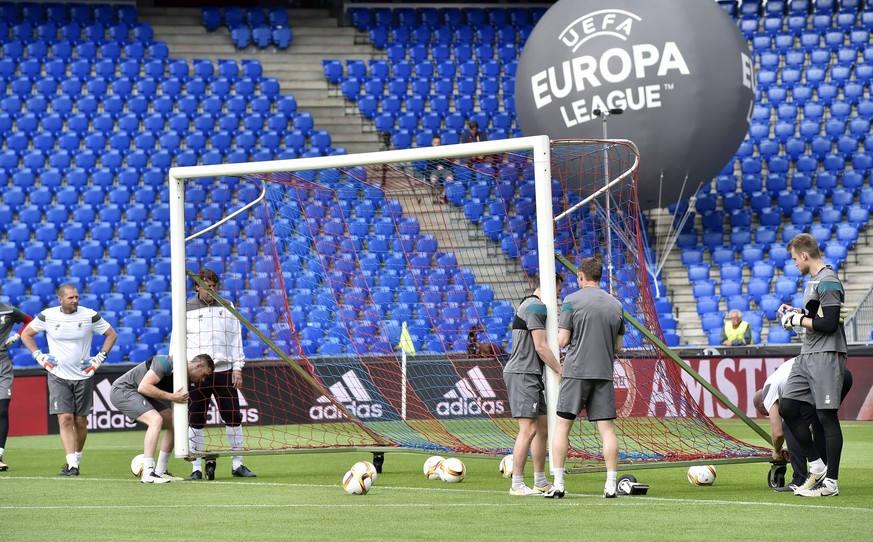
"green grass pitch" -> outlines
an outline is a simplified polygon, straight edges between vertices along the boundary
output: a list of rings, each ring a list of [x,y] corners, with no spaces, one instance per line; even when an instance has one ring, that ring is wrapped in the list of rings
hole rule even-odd
[[[94,540],[459,540],[600,540],[758,540],[769,538],[796,540],[869,540],[873,519],[873,422],[843,422],[844,444],[839,497],[808,499],[771,491],[766,485],[767,463],[718,466],[718,478],[712,487],[693,487],[685,480],[685,467],[633,471],[640,481],[651,485],[648,495],[606,500],[601,497],[604,473],[568,474],[566,485],[568,495],[562,500],[508,496],[509,481],[499,476],[498,459],[466,458],[467,479],[458,485],[426,480],[421,470],[426,454],[387,452],[384,470],[367,496],[346,496],[340,485],[342,475],[357,460],[371,460],[371,454],[360,452],[297,454],[248,457],[245,463],[259,475],[251,480],[230,477],[230,458],[220,457],[215,481],[144,485],[129,473],[129,460],[141,450],[143,432],[90,435],[79,478],[67,479],[56,475],[64,460],[58,436],[9,438],[5,458],[11,469],[0,474],[0,539],[9,541]],[[720,423],[726,430],[751,443],[760,438],[739,422]],[[170,471],[187,477],[191,467],[182,460],[172,459]],[[533,478],[528,464],[527,480]]]

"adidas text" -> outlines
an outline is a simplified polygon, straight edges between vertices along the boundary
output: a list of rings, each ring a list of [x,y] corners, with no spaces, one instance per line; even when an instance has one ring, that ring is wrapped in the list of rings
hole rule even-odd
[[[440,401],[436,407],[436,414],[439,416],[473,416],[486,414],[491,415],[504,413],[504,406],[503,401],[497,400],[484,400],[459,398],[451,401]]]
[[[358,403],[353,401],[349,403],[342,403],[343,407],[347,410],[354,416],[358,418],[378,418],[383,416],[383,412],[382,405],[378,403]],[[327,404],[325,405],[316,405],[310,408],[309,413],[311,420],[336,420],[346,418],[345,414],[335,404]]]

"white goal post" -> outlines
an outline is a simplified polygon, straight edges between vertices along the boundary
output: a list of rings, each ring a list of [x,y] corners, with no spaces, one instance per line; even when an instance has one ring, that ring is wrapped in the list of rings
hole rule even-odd
[[[172,335],[177,338],[171,346],[171,354],[173,358],[174,389],[188,388],[186,349],[186,300],[188,296],[185,243],[231,217],[225,217],[202,231],[186,237],[185,210],[185,187],[188,180],[206,177],[251,175],[301,171],[305,170],[387,164],[434,159],[445,159],[523,151],[531,153],[534,173],[539,255],[539,273],[543,280],[540,286],[543,299],[548,308],[547,341],[552,350],[558,357],[558,314],[556,285],[554,280],[556,267],[553,229],[551,155],[549,138],[544,135],[512,139],[347,155],[340,155],[260,162],[170,168],[169,176],[172,323]],[[175,456],[184,458],[189,456],[188,423],[188,404],[174,403],[174,416]],[[554,422],[554,407],[557,394],[558,376],[549,370],[546,382],[548,398],[550,435]]]

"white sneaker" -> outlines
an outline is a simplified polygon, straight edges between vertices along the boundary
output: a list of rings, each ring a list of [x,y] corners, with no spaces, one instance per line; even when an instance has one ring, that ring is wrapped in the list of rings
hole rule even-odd
[[[532,489],[525,485],[517,487],[511,487],[509,494],[515,496],[542,496],[542,493],[533,489]]]
[[[616,489],[616,485],[614,484],[606,484],[604,490],[604,498],[616,498],[617,496]]]
[[[565,494],[564,488],[553,485],[551,489],[542,494],[544,498],[556,499],[564,498]]]
[[[157,474],[157,472],[155,472],[155,476],[172,482],[181,481],[184,479],[177,477],[168,472],[165,472],[161,474]]]
[[[800,492],[810,490],[816,486],[826,474],[827,470],[825,469],[818,473],[810,471],[807,478],[805,482],[794,491],[794,495],[800,495]]]
[[[141,483],[153,483],[157,484],[168,483],[172,480],[163,478],[155,474],[153,469],[143,473],[141,477]]]
[[[820,497],[837,496],[839,493],[838,488],[836,483],[833,483],[833,487],[829,487],[828,483],[823,481],[815,486],[814,488],[795,492],[796,495],[807,497]]]

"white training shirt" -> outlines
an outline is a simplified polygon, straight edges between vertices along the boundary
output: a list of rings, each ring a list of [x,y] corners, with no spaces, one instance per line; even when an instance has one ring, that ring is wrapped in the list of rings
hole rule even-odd
[[[245,364],[241,327],[240,321],[216,301],[209,305],[195,296],[187,301],[186,308],[186,353],[188,361],[201,354],[209,354],[213,359],[215,366],[214,372],[222,372],[230,370],[242,370]],[[170,343],[172,353],[176,338],[172,333]]]
[[[90,353],[93,334],[104,335],[112,326],[106,321],[94,310],[80,306],[75,313],[69,314],[62,313],[60,305],[43,310],[29,325],[36,332],[45,331],[50,354],[58,359],[58,366],[54,374],[61,378],[69,380],[84,380],[92,377],[94,372],[87,374],[81,370],[82,361],[91,357]]]
[[[769,412],[774,403],[781,398],[784,388],[788,380],[795,358],[788,360],[778,367],[776,371],[767,378],[764,384],[763,391],[763,404],[765,409]]]

